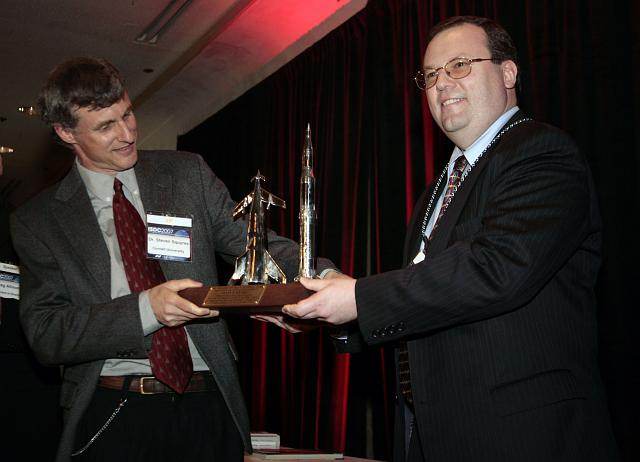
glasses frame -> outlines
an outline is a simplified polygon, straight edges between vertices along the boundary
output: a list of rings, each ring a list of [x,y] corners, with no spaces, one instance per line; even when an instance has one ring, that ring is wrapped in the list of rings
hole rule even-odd
[[[420,90],[427,90],[436,85],[441,70],[444,70],[450,78],[457,79],[461,79],[467,77],[471,72],[472,63],[486,61],[499,62],[494,58],[476,58],[456,57],[448,61],[443,65],[431,71],[436,73],[436,78],[431,85],[427,86],[426,81],[426,75],[424,69],[417,71],[413,78],[416,85]],[[450,72],[446,70],[447,65],[460,60],[466,60],[469,64],[469,72],[463,76],[459,77],[453,77]]]

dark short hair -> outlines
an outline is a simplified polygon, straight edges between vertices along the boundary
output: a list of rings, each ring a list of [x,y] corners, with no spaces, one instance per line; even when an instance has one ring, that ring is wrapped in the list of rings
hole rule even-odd
[[[519,63],[517,49],[511,37],[505,29],[495,21],[487,18],[474,16],[455,16],[444,20],[433,27],[429,32],[427,40],[427,46],[437,34],[448,29],[466,24],[474,25],[483,29],[487,37],[487,46],[491,54],[491,58],[500,63],[509,60],[513,61],[519,71]],[[516,87],[520,86],[520,76],[518,71]]]
[[[124,82],[120,73],[114,65],[104,59],[88,57],[76,57],[61,63],[53,69],[40,93],[37,104],[42,120],[49,125],[58,123],[67,128],[74,128],[78,122],[74,111],[80,108],[98,109],[108,107],[123,98],[125,91]]]

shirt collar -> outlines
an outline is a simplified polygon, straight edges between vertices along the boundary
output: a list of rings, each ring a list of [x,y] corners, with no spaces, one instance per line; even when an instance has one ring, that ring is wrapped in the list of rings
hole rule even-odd
[[[81,165],[77,157],[75,161],[79,173],[88,191],[96,197],[106,202],[111,202],[114,194],[113,183],[114,185],[114,177],[110,175],[90,170]],[[127,190],[134,194],[139,193],[134,167],[120,172],[115,175],[122,183]]]
[[[491,142],[498,133],[512,116],[519,110],[518,106],[515,106],[504,113],[490,125],[490,127],[481,135],[464,151],[455,145],[455,147],[451,156],[449,166],[449,170],[448,174],[451,174],[455,160],[462,155],[464,155],[471,166],[476,162],[478,158]]]

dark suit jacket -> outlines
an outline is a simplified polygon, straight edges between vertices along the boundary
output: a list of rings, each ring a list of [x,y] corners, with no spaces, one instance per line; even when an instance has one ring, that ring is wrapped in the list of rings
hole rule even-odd
[[[417,427],[426,461],[609,461],[617,459],[597,365],[597,336],[594,286],[600,263],[601,225],[595,192],[588,166],[569,137],[555,128],[528,120],[511,129],[485,153],[462,184],[434,234],[425,261],[407,268],[357,280],[356,289],[359,329],[365,341],[371,345],[407,339]],[[405,247],[405,260],[410,261],[419,249],[420,231],[428,197],[425,193],[415,211]],[[524,117],[519,112],[506,125]]]
[[[22,262],[21,317],[26,335],[38,358],[45,364],[61,364],[65,366],[61,403],[65,412],[65,426],[58,454],[58,461],[68,460],[75,444],[75,429],[92,398],[105,358],[147,358],[152,339],[143,335],[138,306],[138,293],[111,300],[109,255],[85,187],[75,166],[57,186],[45,191],[17,211],[12,220],[13,240]],[[193,215],[192,262],[160,262],[167,279],[193,278],[207,285],[218,285],[214,252],[230,260],[244,252],[246,244],[246,225],[242,220],[234,222],[230,214],[234,205],[226,188],[199,156],[181,152],[140,152],[135,171],[145,210],[166,211]],[[239,383],[232,346],[224,320],[218,319],[211,322],[186,325],[188,332],[212,372],[248,451],[251,447],[249,437],[249,421]],[[296,275],[298,262],[298,246],[291,241],[269,233],[270,252],[290,278]]]

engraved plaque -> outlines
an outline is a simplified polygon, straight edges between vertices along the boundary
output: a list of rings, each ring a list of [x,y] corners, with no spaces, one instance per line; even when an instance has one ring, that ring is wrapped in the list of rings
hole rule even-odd
[[[210,287],[202,306],[211,308],[229,306],[250,306],[259,303],[265,291],[265,285],[248,285],[244,286],[216,286]]]
[[[199,306],[217,310],[224,314],[235,313],[243,314],[280,313],[283,305],[296,303],[314,293],[306,288],[299,283],[295,283],[265,285],[261,284],[238,286],[216,286],[185,289],[179,292],[180,296]]]

